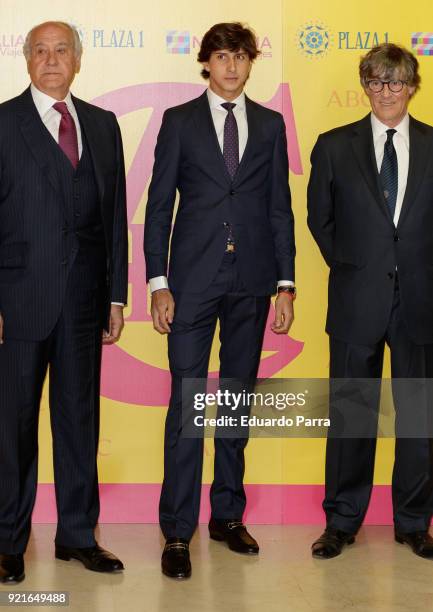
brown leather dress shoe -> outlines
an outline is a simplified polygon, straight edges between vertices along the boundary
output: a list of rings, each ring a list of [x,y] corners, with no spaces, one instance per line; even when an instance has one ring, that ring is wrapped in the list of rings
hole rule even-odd
[[[259,546],[257,542],[248,532],[246,528],[240,520],[218,520],[211,517],[209,524],[209,531],[211,539],[219,541],[225,541],[228,545],[230,549],[236,552],[246,554],[258,554],[259,550]]]
[[[24,563],[23,554],[0,554],[0,583],[17,583],[23,581],[25,577],[24,570]]]
[[[355,535],[331,527],[327,527],[321,536],[312,544],[312,557],[320,559],[329,559],[340,555],[345,544],[351,545],[355,540]]]
[[[428,531],[421,531],[406,533],[395,531],[395,539],[397,542],[402,544],[407,543],[412,549],[415,554],[426,559],[433,559],[433,538],[429,535]]]
[[[55,552],[55,558],[67,561],[71,559],[75,559],[83,563],[86,568],[92,571],[109,573],[124,570],[124,565],[120,560],[111,553],[105,550],[97,544],[95,546],[86,548],[74,548],[56,545]]]
[[[163,574],[172,578],[183,579],[191,577],[191,565],[189,551],[189,544],[187,540],[180,538],[175,537],[167,539],[162,556],[161,562],[161,566]]]

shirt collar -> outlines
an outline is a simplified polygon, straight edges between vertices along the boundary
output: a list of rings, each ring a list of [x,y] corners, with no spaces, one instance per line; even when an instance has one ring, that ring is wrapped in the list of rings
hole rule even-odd
[[[373,139],[375,142],[383,135],[385,135],[389,127],[381,122],[372,111],[371,116],[371,122],[373,134]],[[407,112],[406,114],[400,123],[394,128],[404,139],[406,143],[409,143],[409,115]]]
[[[44,117],[46,114],[58,100],[53,98],[39,90],[32,82],[30,87],[33,100],[36,107],[40,116]],[[72,100],[71,94],[72,93],[68,92],[63,101],[67,104],[69,110],[74,108]]]
[[[221,108],[221,104],[222,104],[228,101],[218,95],[209,87],[207,90],[207,94],[209,103],[211,109],[226,110]],[[243,91],[237,98],[232,101],[236,106],[236,108],[241,109],[245,109],[245,94]]]

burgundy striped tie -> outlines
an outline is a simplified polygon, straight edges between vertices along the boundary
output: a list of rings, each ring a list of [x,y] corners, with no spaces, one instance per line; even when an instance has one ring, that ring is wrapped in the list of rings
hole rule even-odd
[[[77,133],[74,120],[69,111],[65,102],[58,102],[53,105],[54,109],[61,114],[61,119],[59,129],[58,143],[61,148],[75,169],[77,167],[79,159]]]

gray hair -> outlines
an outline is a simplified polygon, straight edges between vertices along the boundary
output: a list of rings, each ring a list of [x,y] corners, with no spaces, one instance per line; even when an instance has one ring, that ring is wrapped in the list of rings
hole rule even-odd
[[[78,60],[80,59],[83,51],[82,44],[79,33],[77,29],[74,25],[65,22],[59,21],[49,21],[37,25],[32,28],[28,33],[25,39],[23,47],[23,53],[27,61],[30,57],[31,53],[31,45],[30,43],[32,35],[35,30],[41,26],[49,23],[50,24],[59,26],[64,27],[72,33],[73,37],[73,42],[74,52]]]
[[[361,59],[359,67],[359,73],[362,86],[366,87],[368,79],[381,78],[387,79],[402,78],[407,80],[409,86],[414,88],[416,92],[420,86],[421,78],[418,72],[419,64],[417,59],[414,54],[403,47],[392,43],[383,43],[374,47]]]

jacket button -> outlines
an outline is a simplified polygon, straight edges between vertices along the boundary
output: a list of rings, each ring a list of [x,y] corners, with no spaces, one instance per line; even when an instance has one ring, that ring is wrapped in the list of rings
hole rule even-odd
[[[398,242],[400,238],[399,238],[398,234],[395,234],[394,237],[394,242]]]
[[[230,190],[230,194],[231,196],[235,195],[236,191],[235,193],[235,190],[231,189],[233,190]]]
[[[66,266],[68,262],[67,259],[65,259],[61,262],[62,266]]]
[[[387,274],[389,279],[393,279],[394,278],[394,274],[392,272],[388,272],[388,274]]]
[[[229,226],[230,225],[226,222],[223,222],[223,226],[224,228],[228,228]]]

